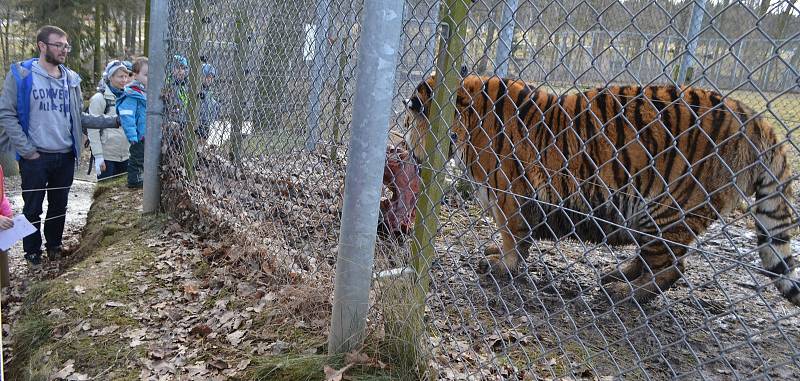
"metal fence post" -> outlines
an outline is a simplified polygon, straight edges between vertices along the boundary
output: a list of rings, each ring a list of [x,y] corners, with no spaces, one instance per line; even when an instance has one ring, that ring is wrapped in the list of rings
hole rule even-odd
[[[700,64],[700,62],[694,56],[698,43],[698,37],[705,12],[705,0],[696,0],[693,9],[689,27],[687,33],[688,44],[682,60],[676,82],[679,84],[684,84],[687,80],[687,73],[692,60]]]
[[[369,303],[369,292],[371,283],[385,152],[394,86],[395,71],[401,30],[403,2],[395,0],[376,0],[365,2],[358,62],[358,71],[353,112],[352,136],[348,153],[349,158],[346,169],[345,190],[340,231],[330,334],[328,343],[329,353],[342,353],[356,348],[363,340]]]
[[[161,197],[160,190],[160,176],[159,172],[164,104],[160,98],[161,93],[166,80],[167,49],[166,44],[168,36],[169,0],[152,0],[148,22],[150,26],[148,38],[149,62],[149,78],[147,92],[147,127],[145,139],[145,148],[143,186],[143,213],[158,212]]]
[[[323,72],[326,65],[326,59],[328,44],[328,27],[329,21],[328,16],[329,0],[318,0],[316,4],[315,20],[318,22],[314,36],[313,59],[309,75],[311,82],[308,101],[310,109],[307,120],[308,128],[308,136],[306,142],[306,149],[310,151],[314,150],[320,138],[320,130],[319,123],[321,112],[321,97],[324,87],[326,73]]]
[[[514,15],[518,6],[518,0],[505,0],[504,5],[501,23],[501,27],[495,60],[496,67],[495,74],[500,77],[506,77],[508,70],[508,66],[511,59],[510,53],[513,41],[513,36],[515,25]]]

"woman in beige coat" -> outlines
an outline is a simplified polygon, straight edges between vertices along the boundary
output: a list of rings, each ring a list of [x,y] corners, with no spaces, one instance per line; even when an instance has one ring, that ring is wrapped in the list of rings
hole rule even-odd
[[[88,130],[88,136],[95,167],[99,180],[112,176],[126,173],[129,156],[129,143],[122,128],[117,129],[99,130]],[[131,72],[130,63],[126,61],[111,60],[106,67],[97,93],[90,98],[88,113],[95,115],[104,115],[117,116],[115,104],[117,96],[121,95],[124,88],[131,80]]]

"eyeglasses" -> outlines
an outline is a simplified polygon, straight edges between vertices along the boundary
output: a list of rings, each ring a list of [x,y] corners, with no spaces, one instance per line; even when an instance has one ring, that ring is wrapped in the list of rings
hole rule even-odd
[[[72,46],[68,44],[56,43],[42,42],[49,46],[51,46],[55,47],[60,50],[66,50],[64,51],[69,52],[72,50]]]

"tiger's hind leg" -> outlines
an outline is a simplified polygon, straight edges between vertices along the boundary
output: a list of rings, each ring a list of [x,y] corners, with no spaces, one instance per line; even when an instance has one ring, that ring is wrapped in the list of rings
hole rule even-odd
[[[663,231],[660,238],[654,238],[647,241],[643,241],[638,252],[638,257],[625,264],[621,268],[606,275],[602,278],[607,281],[604,287],[614,301],[620,301],[632,296],[638,303],[646,303],[669,288],[681,277],[684,270],[684,258],[697,235],[704,231],[713,220],[699,213],[695,213],[684,220],[676,222]],[[635,277],[637,270],[639,274]]]
[[[489,246],[484,251],[484,257],[479,263],[478,274],[492,274],[496,277],[505,278],[516,275],[521,264],[528,255],[532,242],[530,235],[530,227],[523,215],[519,200],[512,196],[501,195],[498,200],[502,207],[495,205],[492,208],[494,219],[499,229],[502,241],[501,247]]]

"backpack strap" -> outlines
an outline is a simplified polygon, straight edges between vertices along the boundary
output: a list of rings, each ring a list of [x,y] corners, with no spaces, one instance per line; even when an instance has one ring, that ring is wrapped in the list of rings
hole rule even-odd
[[[115,107],[116,105],[116,104],[115,100],[107,99],[109,98],[104,98],[106,102],[106,106],[104,111],[104,115],[107,115],[111,108]],[[101,130],[100,130],[101,132],[103,131]]]
[[[33,62],[38,61],[38,58],[33,58],[20,62],[19,66],[29,71],[28,75],[24,78],[22,78],[22,74],[17,65],[12,65],[11,70],[16,82],[17,88],[17,115],[21,126],[25,134],[28,135],[30,115],[30,96],[32,89],[32,83],[33,77],[31,72]]]
[[[33,76],[31,72],[33,63],[39,60],[37,58],[31,58],[11,66],[11,71],[16,83],[17,91],[17,117],[24,133],[27,137],[29,135],[30,109],[30,96],[32,89]],[[22,74],[19,70],[19,66],[27,70],[28,70],[28,75],[23,78]],[[17,152],[16,159],[20,160],[21,156]]]

